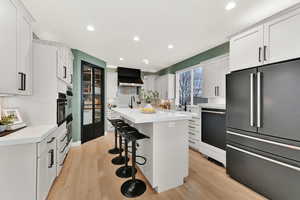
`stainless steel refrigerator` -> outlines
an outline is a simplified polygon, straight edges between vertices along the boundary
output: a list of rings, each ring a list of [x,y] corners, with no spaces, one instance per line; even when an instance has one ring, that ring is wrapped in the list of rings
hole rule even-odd
[[[276,200],[288,199],[293,200],[300,200],[300,59],[299,59],[233,72],[226,77],[226,96],[227,118],[226,122],[227,130],[227,172],[231,177],[261,194],[271,199]]]

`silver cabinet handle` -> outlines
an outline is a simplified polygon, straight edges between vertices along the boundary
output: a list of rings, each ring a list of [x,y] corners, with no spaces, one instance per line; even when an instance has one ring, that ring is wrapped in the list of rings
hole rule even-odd
[[[203,113],[209,113],[216,114],[220,114],[224,115],[225,113],[225,112],[211,111],[202,110]]]
[[[257,75],[257,127],[260,128],[261,126],[261,72],[258,72]]]
[[[254,119],[253,115],[254,109],[254,99],[253,101],[254,94],[254,90],[253,86],[254,82],[254,75],[252,72],[250,75],[250,126],[254,126]]]
[[[235,150],[252,156],[268,161],[282,166],[285,167],[298,171],[300,171],[300,168],[298,167],[293,166],[279,161],[268,158],[264,156],[253,153],[239,148],[235,147],[231,145],[227,145],[227,147],[228,147]]]

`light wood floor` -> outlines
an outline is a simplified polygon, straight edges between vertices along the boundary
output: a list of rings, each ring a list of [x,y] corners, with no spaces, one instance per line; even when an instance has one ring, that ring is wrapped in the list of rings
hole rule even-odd
[[[55,182],[48,196],[48,200],[121,200],[126,199],[120,192],[120,187],[125,180],[117,177],[114,173],[118,167],[111,164],[111,160],[114,156],[107,153],[107,150],[113,146],[113,133],[106,136],[92,141],[78,147],[73,147],[70,152],[65,162],[65,165],[60,175]],[[198,153],[190,150],[189,163],[189,176],[186,180],[185,184],[177,188],[159,194],[152,190],[148,183],[146,193],[136,199],[157,200],[245,200],[263,200],[264,198],[247,188],[241,185],[227,176],[224,168],[218,166],[210,162],[204,158]],[[141,179],[146,180],[139,172],[137,177]]]

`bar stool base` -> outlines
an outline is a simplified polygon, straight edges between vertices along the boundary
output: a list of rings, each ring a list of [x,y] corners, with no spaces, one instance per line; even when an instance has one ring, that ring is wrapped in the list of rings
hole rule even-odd
[[[127,178],[132,177],[135,173],[136,175],[137,170],[135,168],[134,170],[134,174],[132,174],[132,168],[134,167],[130,166],[122,166],[124,167],[119,167],[121,168],[117,169],[116,174],[118,177],[123,178]]]
[[[114,149],[110,149],[108,152],[108,153],[113,154],[119,154],[121,150],[122,153],[123,151],[123,149],[120,150],[119,148],[112,148]]]
[[[146,184],[141,180],[137,179],[133,180],[132,179],[123,183],[121,187],[121,191],[123,195],[129,198],[132,198],[137,197],[143,194],[146,190]]]
[[[125,156],[118,156],[112,159],[112,163],[115,165],[121,165],[125,164],[126,158],[125,160]],[[127,158],[127,161],[129,161],[129,158]]]

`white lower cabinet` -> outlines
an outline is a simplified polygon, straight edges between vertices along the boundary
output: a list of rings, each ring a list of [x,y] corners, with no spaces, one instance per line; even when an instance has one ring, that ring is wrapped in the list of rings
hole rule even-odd
[[[53,133],[40,143],[38,145],[38,149],[37,170],[37,194],[38,200],[45,200],[47,196],[52,184],[56,177],[56,146],[57,141],[56,137],[56,133]]]
[[[48,193],[49,187],[48,174],[49,158],[48,153],[49,152],[45,151],[38,160],[37,177],[37,198],[38,200],[42,200],[46,199]]]
[[[0,183],[1,199],[10,200],[17,200],[21,199],[28,200],[46,200],[49,192],[55,180],[58,175],[57,171],[60,171],[63,166],[63,161],[65,160],[71,144],[64,141],[62,142],[58,139],[64,138],[66,134],[66,127],[64,123],[44,139],[38,143],[14,144],[0,145]],[[57,150],[59,145],[62,145],[63,152]]]
[[[189,142],[189,147],[196,150],[199,150],[199,144],[201,137],[201,129],[200,131],[201,125],[201,117],[199,116],[195,117],[193,116],[191,120],[190,119],[188,124]]]

